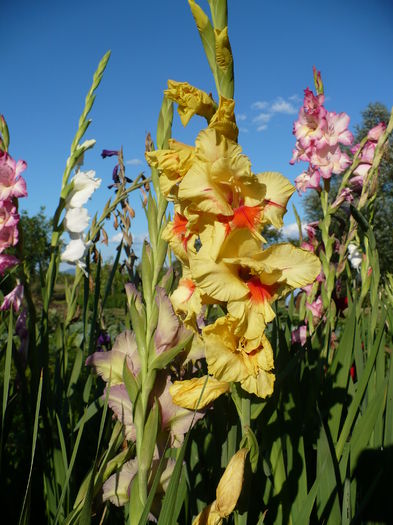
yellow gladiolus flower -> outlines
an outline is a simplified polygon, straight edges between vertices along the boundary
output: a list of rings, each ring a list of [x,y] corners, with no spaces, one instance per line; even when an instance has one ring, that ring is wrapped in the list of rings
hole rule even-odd
[[[193,161],[195,148],[177,141],[173,139],[169,139],[169,149],[161,150],[157,150],[145,153],[146,160],[151,167],[156,168],[160,171],[160,176],[159,181],[161,190],[163,194],[168,200],[172,200],[177,194],[177,187],[175,191],[174,188],[181,180],[190,168]]]
[[[263,219],[264,223],[268,222],[278,229],[283,226],[283,216],[286,212],[286,206],[289,199],[294,192],[295,188],[286,177],[276,172],[264,172],[256,175],[258,181],[264,184],[266,188],[266,193],[263,204]]]
[[[218,109],[211,119],[209,124],[209,128],[215,129],[226,137],[236,142],[238,137],[238,133],[239,131],[236,122],[234,110],[235,106],[235,100],[226,98],[224,96],[220,96],[219,105]]]
[[[232,64],[233,60],[231,48],[228,36],[228,28],[224,27],[223,29],[215,29],[216,55],[216,61],[219,68],[224,71]]]
[[[212,300],[227,303],[228,314],[237,319],[236,334],[244,336],[248,342],[247,348],[250,352],[259,345],[266,324],[276,316],[270,304],[294,289],[313,282],[320,271],[320,261],[314,254],[288,244],[277,244],[263,251],[253,249],[253,242],[247,235],[247,230],[241,230],[231,234],[222,245],[219,256],[216,261],[214,249],[206,242],[190,260],[190,267],[193,279],[200,290]]]
[[[251,165],[249,159],[243,154],[240,145],[222,135],[213,129],[206,129],[199,134],[196,141],[195,160],[191,168],[184,177],[179,185],[178,200],[186,200],[192,203],[193,208],[199,212],[209,213],[214,215],[233,216],[235,208],[241,205],[245,194],[248,198],[250,206],[260,204],[265,196],[266,188],[251,172]]]
[[[191,250],[191,253],[195,251],[194,246],[196,235],[189,231],[188,226],[188,219],[178,211],[181,207],[175,206],[175,213],[173,221],[168,222],[162,233],[162,238],[167,241],[177,258],[184,264],[188,266],[189,253]]]
[[[227,466],[223,475],[217,487],[216,494],[216,500],[202,511],[194,520],[192,525],[222,525],[223,519],[228,517],[234,510],[241,493],[243,484],[245,461],[249,449],[243,448],[238,451],[231,459]]]
[[[230,387],[229,383],[224,381],[220,381],[210,376],[204,376],[199,378],[194,378],[190,380],[176,381],[173,384],[170,388],[170,392],[173,402],[177,405],[192,410],[201,409],[212,402],[221,395],[229,391]]]
[[[185,127],[193,115],[197,114],[206,118],[208,122],[209,122],[216,110],[216,105],[213,99],[208,94],[201,90],[192,86],[186,82],[179,82],[172,80],[168,80],[168,88],[164,92],[167,97],[178,104],[178,112],[182,123]]]
[[[175,312],[182,320],[184,324],[194,329],[194,331],[197,327],[197,318],[202,309],[202,299],[199,290],[196,286],[191,277],[191,275],[187,267],[183,267],[183,276],[180,280],[177,289],[172,294],[170,298]]]
[[[259,397],[264,398],[272,394],[275,381],[273,351],[267,338],[262,332],[259,346],[249,353],[247,349],[247,342],[244,337],[236,335],[235,331],[237,320],[229,316],[218,318],[215,323],[204,328],[203,333],[205,344],[205,352],[209,373],[220,381],[235,382],[240,382],[241,387],[249,393],[254,393]]]

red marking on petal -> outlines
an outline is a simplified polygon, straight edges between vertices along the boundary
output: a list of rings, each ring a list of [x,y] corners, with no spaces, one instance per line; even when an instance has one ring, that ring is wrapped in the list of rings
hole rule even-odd
[[[174,234],[178,236],[182,236],[186,234],[186,227],[188,222],[186,218],[180,214],[179,213],[175,213],[172,230]]]
[[[276,288],[275,284],[271,285],[263,284],[258,277],[255,276],[248,280],[246,284],[249,289],[252,301],[256,303],[262,303],[260,302],[270,301],[275,292]]]
[[[189,294],[186,300],[189,300],[193,294],[196,287],[195,283],[190,279],[189,279],[186,278],[181,280],[181,286],[183,286],[189,290]]]
[[[273,201],[269,200],[264,200],[264,205],[267,206],[272,206],[284,209],[286,208],[282,205]]]
[[[234,214],[232,219],[231,224],[233,228],[247,228],[251,230],[254,230],[256,226],[260,221],[261,217],[262,209],[260,206],[255,206],[251,207],[247,206],[241,206],[234,210]]]

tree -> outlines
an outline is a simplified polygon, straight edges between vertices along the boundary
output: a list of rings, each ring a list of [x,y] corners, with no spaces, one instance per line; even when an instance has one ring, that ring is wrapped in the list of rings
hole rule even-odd
[[[33,281],[41,272],[45,272],[48,266],[50,257],[50,244],[51,222],[45,215],[45,207],[41,206],[39,213],[30,217],[25,209],[22,211],[19,224],[21,235],[21,247],[23,259],[27,265],[28,270]]]
[[[392,227],[393,221],[393,139],[390,135],[388,146],[385,151],[380,165],[378,185],[375,202],[371,212],[366,218],[372,223],[377,244],[382,275],[392,271],[393,265],[393,231]],[[390,117],[388,109],[382,103],[377,102],[369,104],[362,113],[362,123],[355,127],[354,143],[359,143],[367,134],[369,130],[381,122],[388,123]],[[311,191],[305,195],[303,207],[308,222],[321,219],[322,213],[319,196],[315,191]],[[332,225],[333,231],[340,238],[348,222],[345,205],[334,217],[334,221]],[[331,179],[330,196],[333,200],[337,193],[341,178],[337,176]]]

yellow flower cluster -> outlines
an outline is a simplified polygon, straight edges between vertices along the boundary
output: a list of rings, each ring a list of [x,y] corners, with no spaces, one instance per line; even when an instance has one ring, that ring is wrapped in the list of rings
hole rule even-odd
[[[174,202],[174,218],[167,226],[163,235],[183,266],[183,276],[171,298],[175,310],[185,323],[197,331],[197,319],[203,311],[204,305],[221,305],[227,314],[202,330],[209,378],[175,383],[171,392],[176,403],[188,408],[201,407],[228,389],[231,382],[239,382],[243,389],[260,397],[266,397],[272,393],[275,379],[272,348],[264,332],[267,323],[275,317],[272,303],[292,290],[313,282],[320,271],[319,259],[311,253],[286,243],[277,244],[264,249],[263,228],[267,225],[281,228],[288,200],[294,191],[293,185],[281,174],[273,172],[253,174],[250,161],[237,142],[238,131],[234,113],[234,101],[220,97],[218,107],[209,95],[187,84],[170,81],[166,95],[178,104],[183,124],[194,114],[205,116],[209,126],[200,132],[193,147],[170,139],[169,149],[146,153],[147,161],[160,172],[160,187],[167,199]]]

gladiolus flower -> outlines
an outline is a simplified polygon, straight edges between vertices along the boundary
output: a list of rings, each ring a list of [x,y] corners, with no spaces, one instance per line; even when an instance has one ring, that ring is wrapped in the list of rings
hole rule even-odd
[[[205,342],[205,350],[209,373],[220,381],[229,383],[234,382],[240,382],[241,387],[249,393],[254,393],[259,397],[264,398],[272,394],[275,380],[273,353],[269,341],[263,333],[259,335],[260,345],[251,351],[247,351],[247,342],[244,337],[237,337],[235,328],[238,321],[228,316],[219,318],[213,325],[208,326],[202,331]]]
[[[11,292],[4,297],[3,302],[0,307],[0,311],[8,310],[12,307],[15,312],[19,311],[22,301],[24,292],[24,288],[22,284],[18,284]]]
[[[283,296],[294,288],[301,287],[314,281],[320,270],[320,263],[317,257],[311,253],[288,244],[277,244],[263,251],[258,250],[256,243],[240,230],[231,234],[220,253],[220,257],[216,262],[211,254],[213,248],[206,243],[190,261],[190,266],[193,279],[203,294],[215,301],[227,302],[228,314],[237,319],[236,333],[243,335],[249,341],[250,349],[257,347],[266,324],[276,316],[270,304],[279,297]]]
[[[93,193],[101,184],[101,179],[95,179],[95,171],[91,170],[87,172],[78,171],[72,179],[73,186],[71,191],[67,199],[66,208],[80,208],[86,203]]]
[[[3,275],[6,270],[18,264],[19,260],[15,257],[11,255],[1,253],[0,256],[0,275]]]
[[[177,195],[177,185],[191,167],[194,159],[194,147],[184,144],[173,139],[169,139],[169,149],[146,152],[145,156],[148,163],[151,167],[156,168],[160,171],[160,176],[159,181],[161,190],[164,196],[169,200]]]
[[[173,401],[176,405],[192,410],[201,409],[211,403],[221,395],[229,391],[231,384],[225,381],[220,381],[210,376],[204,376],[199,378],[194,378],[190,380],[175,381],[169,390]]]
[[[306,342],[307,338],[307,329],[306,325],[302,325],[296,329],[292,330],[291,335],[291,340],[292,344],[297,343],[301,344],[301,346],[304,346]]]
[[[16,162],[9,154],[0,152],[0,201],[3,201],[7,199],[23,197],[27,196],[26,183],[24,179],[20,174],[26,169],[27,165],[25,161],[20,160]]]
[[[72,233],[82,233],[87,227],[89,223],[90,218],[88,214],[88,210],[85,208],[71,208],[67,210],[64,221],[64,225],[67,230]]]
[[[359,271],[360,266],[362,261],[362,254],[358,247],[355,244],[351,243],[348,246],[348,261],[349,259],[351,265],[355,270]]]
[[[306,302],[306,307],[312,314],[315,318],[319,319],[322,317],[323,311],[323,305],[321,296],[319,296],[316,300],[311,303]]]
[[[307,171],[302,173],[295,179],[295,183],[296,189],[300,195],[308,189],[314,189],[318,191],[320,188],[320,174],[318,170],[313,169],[310,167]]]
[[[211,119],[209,124],[209,128],[215,129],[221,134],[225,136],[225,137],[234,141],[237,141],[239,131],[236,122],[234,108],[235,110],[235,103],[233,99],[228,99],[220,95],[219,105],[218,109]]]
[[[102,149],[101,155],[103,159],[107,157],[117,156],[119,155],[119,151],[117,150],[110,150],[104,149],[103,151]]]
[[[192,525],[222,525],[223,519],[228,517],[234,510],[241,493],[243,482],[245,462],[248,451],[248,449],[244,448],[238,451],[231,459],[227,466],[223,475],[217,487],[216,494],[216,500],[202,511],[194,520]]]
[[[205,117],[209,122],[215,111],[215,104],[212,98],[206,93],[192,86],[186,82],[179,82],[172,80],[168,80],[168,88],[164,92],[167,97],[178,104],[178,112],[183,126],[187,125],[191,117],[196,114]]]

